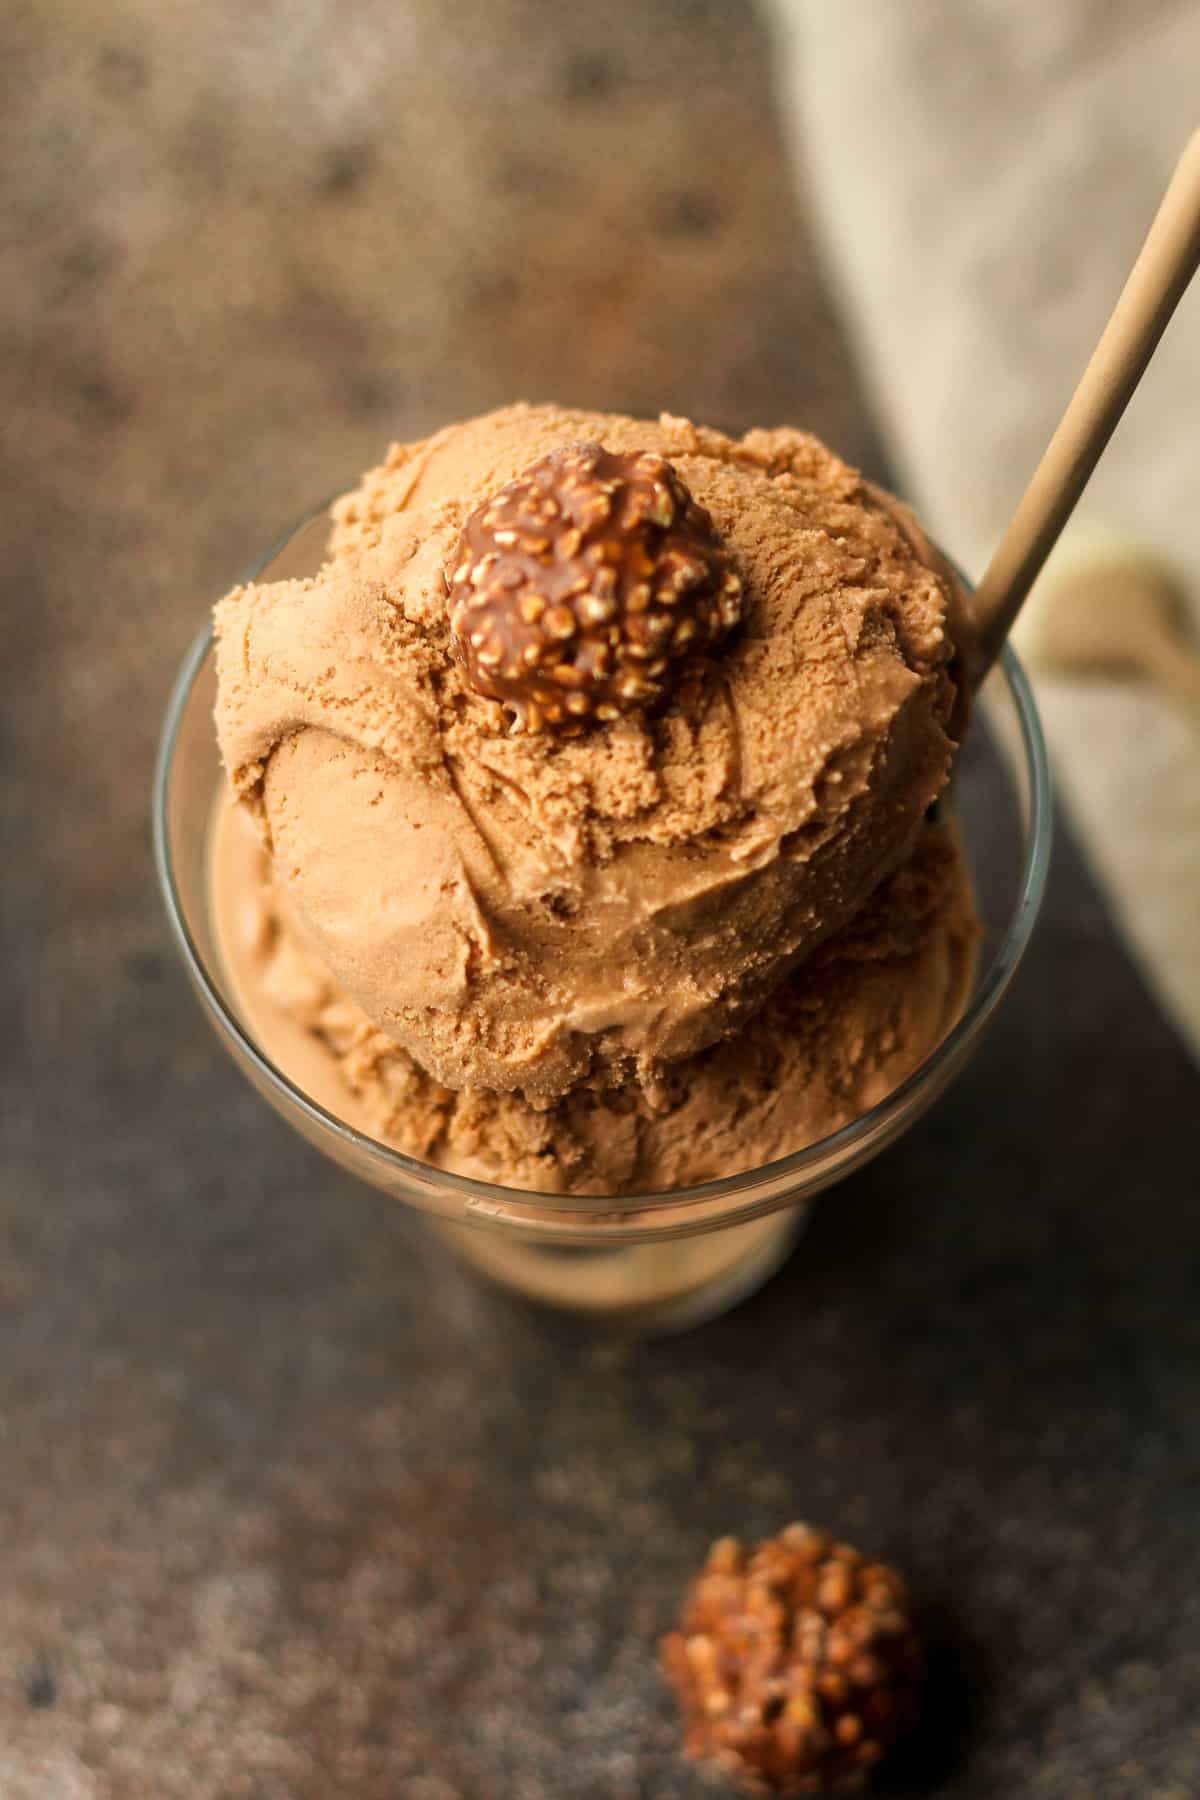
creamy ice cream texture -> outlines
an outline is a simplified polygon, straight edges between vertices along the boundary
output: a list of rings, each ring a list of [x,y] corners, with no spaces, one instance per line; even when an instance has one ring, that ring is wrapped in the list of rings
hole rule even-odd
[[[519,405],[395,449],[337,508],[328,562],[314,579],[238,588],[217,607],[220,746],[235,794],[259,820],[288,937],[319,967],[333,1003],[374,1036],[397,1119],[407,1106],[451,1120],[419,1151],[493,1178],[553,1186],[699,1179],[668,1138],[707,1133],[715,1160],[736,1155],[735,1133],[792,1148],[827,1129],[828,1105],[788,1125],[767,1087],[838,1091],[837,1121],[876,1091],[839,1081],[845,1060],[830,1037],[819,1051],[804,1001],[792,1008],[808,1059],[754,1079],[750,1055],[790,995],[826,993],[842,930],[869,931],[862,909],[910,859],[953,756],[955,585],[909,516],[808,435],[790,430],[752,432],[738,441],[673,417],[654,421]],[[664,455],[712,519],[743,583],[744,622],[671,704],[567,737],[510,735],[503,707],[474,691],[451,647],[444,575],[469,514],[541,455],[582,440]],[[947,1024],[946,977],[970,915],[956,856],[943,899],[913,925],[873,1055],[889,1086],[914,1067]],[[875,949],[854,965],[881,993],[894,958]],[[312,1021],[340,1059],[347,1050],[320,1005]],[[900,880],[923,883],[931,837]]]
[[[671,1066],[649,1092],[634,1078],[618,1089],[578,1088],[556,1100],[534,1104],[515,1093],[450,1088],[438,1082],[348,997],[306,942],[261,843],[237,814],[229,810],[217,824],[218,904],[225,960],[248,1024],[271,1056],[315,1099],[366,1133],[447,1171],[509,1186],[551,1192],[608,1193],[665,1191],[727,1176],[790,1154],[848,1123],[897,1087],[953,1024],[969,990],[977,931],[965,862],[952,824],[925,824],[910,858],[882,884],[866,907],[789,976],[735,1037]]]

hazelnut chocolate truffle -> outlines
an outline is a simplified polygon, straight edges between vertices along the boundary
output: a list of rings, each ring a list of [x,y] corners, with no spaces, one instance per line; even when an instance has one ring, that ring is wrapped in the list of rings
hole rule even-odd
[[[671,675],[719,642],[741,619],[742,586],[716,536],[710,515],[696,503],[668,461],[650,451],[610,454],[597,443],[568,446],[540,459],[469,516],[447,586],[455,641],[473,687],[510,709],[514,730],[578,729],[587,721],[607,722],[664,698]]]
[[[735,1537],[718,1541],[689,1591],[679,1630],[662,1641],[661,1660],[681,1704],[688,1754],[715,1760],[753,1792],[792,1795],[853,1791],[913,1723],[924,1658],[903,1582],[895,1571],[804,1525],[794,1525],[747,1553]]]
[[[257,816],[292,917],[339,987],[433,1078],[456,1090],[519,1091],[538,1103],[637,1079],[649,1091],[671,1065],[732,1035],[811,951],[843,927],[909,854],[951,763],[957,589],[909,516],[804,432],[757,430],[738,440],[673,417],[652,421],[552,407],[514,406],[396,449],[337,506],[329,561],[314,578],[239,587],[218,606],[218,736],[235,795]],[[540,533],[533,518],[548,498],[561,508]]]

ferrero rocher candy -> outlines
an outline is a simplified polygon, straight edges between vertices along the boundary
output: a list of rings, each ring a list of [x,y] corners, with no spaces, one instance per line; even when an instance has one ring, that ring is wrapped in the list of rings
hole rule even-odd
[[[747,1552],[734,1537],[718,1541],[689,1591],[679,1629],[661,1644],[662,1666],[679,1695],[688,1754],[719,1762],[753,1792],[787,1795],[852,1791],[913,1722],[924,1658],[903,1582],[894,1570],[803,1525],[793,1525]]]
[[[742,585],[707,511],[696,502],[670,462],[652,451],[611,453],[597,443],[580,443],[547,454],[502,488],[469,516],[446,578],[453,636],[475,690],[506,705],[515,731],[573,730],[661,702],[682,665],[712,650],[742,618]]]

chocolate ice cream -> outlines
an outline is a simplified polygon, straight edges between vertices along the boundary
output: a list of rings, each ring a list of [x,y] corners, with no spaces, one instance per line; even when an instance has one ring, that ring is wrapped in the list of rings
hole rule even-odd
[[[510,1186],[547,1192],[604,1193],[665,1191],[741,1172],[790,1154],[828,1135],[883,1098],[914,1070],[956,1020],[969,990],[977,932],[966,867],[955,828],[944,824],[923,826],[912,854],[854,918],[789,976],[735,1037],[670,1066],[650,1090],[633,1077],[617,1089],[578,1088],[556,1100],[535,1103],[516,1093],[451,1088],[439,1083],[347,996],[308,944],[273,871],[271,859],[238,812],[228,808],[218,823],[214,914],[241,1011],[266,1052],[321,1104],[368,1134],[448,1171]]]
[[[740,441],[668,416],[658,421],[518,405],[394,450],[337,508],[329,561],[314,579],[239,588],[218,606],[219,740],[235,794],[259,820],[282,903],[334,992],[377,1032],[381,1057],[404,1092],[444,1093],[438,1154],[468,1158],[469,1119],[480,1119],[478,1159],[495,1180],[545,1173],[548,1183],[695,1179],[688,1153],[666,1141],[685,1129],[680,1067],[715,1046],[704,1080],[719,1081],[720,1045],[752,1021],[783,985],[828,982],[831,964],[813,958],[851,924],[913,852],[926,812],[945,784],[954,750],[956,586],[906,514],[805,433],[754,431]],[[625,711],[612,684],[585,718],[550,706],[516,676],[483,683],[471,662],[470,575],[491,550],[484,579],[507,577],[504,501],[542,460],[579,444],[669,467],[673,511],[647,524],[646,577],[569,593],[575,542],[547,541],[544,584],[573,608],[562,647],[532,645],[543,694],[570,693],[622,665],[647,690]],[[655,616],[713,595],[701,651],[672,625],[679,663],[637,637],[636,607]],[[693,590],[673,591],[664,534],[694,506],[700,545]],[[806,1052],[791,1086],[837,1090],[852,1109],[870,1102],[824,1063],[846,1033]],[[937,1002],[903,1053],[879,1053],[890,1082],[919,1062],[946,1021]],[[529,648],[515,613],[473,647],[497,660]],[[611,660],[576,675],[614,597],[626,610],[611,626]],[[940,924],[910,964],[910,985],[949,954]],[[827,1129],[828,1107],[779,1130],[772,1143]],[[520,589],[539,632],[548,600],[536,583]],[[726,574],[736,582],[727,619],[711,611]],[[616,476],[611,503],[625,520],[630,497]],[[734,1137],[741,1098],[725,1114]]]

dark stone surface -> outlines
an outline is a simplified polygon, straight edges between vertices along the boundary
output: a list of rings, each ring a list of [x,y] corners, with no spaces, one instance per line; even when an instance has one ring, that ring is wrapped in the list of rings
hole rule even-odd
[[[152,746],[172,668],[208,600],[280,524],[398,435],[516,393],[694,412],[733,425],[796,417],[868,460],[872,441],[789,192],[771,124],[762,38],[741,5],[629,0],[590,12],[525,2],[293,9],[165,8],[130,0],[120,8],[17,5],[7,29],[4,128],[23,182],[6,197],[1,315],[7,596],[0,622],[4,989],[0,1259],[0,1795],[3,1800],[682,1800],[710,1789],[681,1762],[652,1650],[709,1538],[806,1516],[897,1559],[938,1623],[934,1726],[890,1791],[992,1800],[1183,1800],[1200,1792],[1200,1320],[1200,1093],[1194,1073],[1135,978],[1069,844],[1062,844],[1031,960],[977,1061],[937,1111],[881,1162],[822,1204],[793,1264],[739,1312],[687,1338],[641,1348],[593,1338],[474,1286],[412,1217],[341,1177],[276,1121],[222,1059],[175,966],[150,879],[145,808]]]

